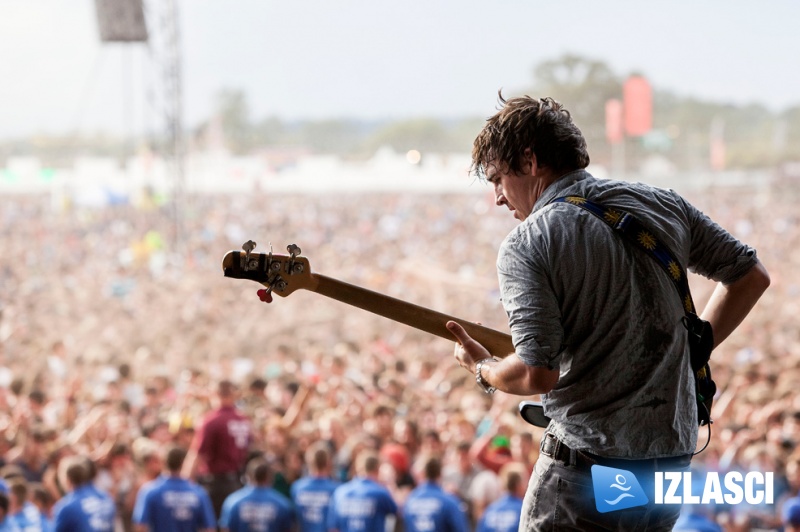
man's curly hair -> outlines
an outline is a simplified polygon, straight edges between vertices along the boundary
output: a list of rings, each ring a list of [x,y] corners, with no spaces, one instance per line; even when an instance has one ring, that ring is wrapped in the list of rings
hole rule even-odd
[[[590,161],[586,142],[580,130],[573,122],[569,113],[560,103],[549,97],[537,100],[528,96],[513,98],[506,101],[499,92],[500,110],[489,119],[473,143],[471,173],[480,178],[485,177],[488,164],[506,164],[512,173],[522,173],[526,150],[530,149],[535,154],[538,167],[546,167],[559,175],[587,167]]]

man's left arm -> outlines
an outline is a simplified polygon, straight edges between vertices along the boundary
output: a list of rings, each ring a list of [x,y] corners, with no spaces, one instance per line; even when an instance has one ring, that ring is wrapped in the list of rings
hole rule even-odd
[[[707,305],[701,314],[701,318],[710,322],[713,332],[714,348],[723,342],[744,319],[770,284],[770,278],[766,269],[757,258],[755,249],[745,245],[705,214],[679,196],[677,196],[682,204],[690,227],[691,237],[689,260],[689,268],[694,272],[718,282]]]
[[[702,313],[701,318],[711,323],[715,348],[725,340],[738,326],[749,313],[770,284],[770,278],[768,272],[761,262],[757,262],[744,276],[729,284],[719,283]]]

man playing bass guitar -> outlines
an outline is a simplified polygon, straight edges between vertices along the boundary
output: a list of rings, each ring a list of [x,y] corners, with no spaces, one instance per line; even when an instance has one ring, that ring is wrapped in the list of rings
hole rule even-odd
[[[457,323],[446,325],[458,341],[455,356],[459,364],[474,374],[482,388],[526,396],[542,393],[546,416],[551,417],[524,502],[520,530],[671,530],[681,507],[649,503],[623,511],[599,513],[592,495],[592,464],[643,473],[637,479],[653,478],[653,471],[687,470],[698,438],[698,413],[683,302],[672,284],[687,268],[719,283],[700,317],[711,324],[714,347],[727,338],[742,321],[769,285],[769,276],[752,249],[735,238],[675,192],[640,184],[596,179],[585,170],[589,163],[586,141],[566,110],[555,100],[525,97],[501,100],[502,108],[489,119],[475,141],[472,154],[473,171],[493,186],[497,205],[508,208],[520,223],[502,242],[497,262],[502,301],[508,316],[516,356],[496,360]],[[644,226],[638,247],[615,233],[608,222],[576,205],[585,199],[607,208],[606,214],[629,213]],[[662,241],[676,258],[666,272],[643,251]]]

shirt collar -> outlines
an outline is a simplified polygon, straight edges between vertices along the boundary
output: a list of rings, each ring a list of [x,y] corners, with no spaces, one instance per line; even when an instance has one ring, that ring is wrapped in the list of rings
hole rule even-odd
[[[532,211],[535,212],[544,207],[553,200],[561,196],[563,192],[576,183],[592,176],[584,169],[580,169],[567,173],[559,178],[545,189],[545,190],[537,200]]]

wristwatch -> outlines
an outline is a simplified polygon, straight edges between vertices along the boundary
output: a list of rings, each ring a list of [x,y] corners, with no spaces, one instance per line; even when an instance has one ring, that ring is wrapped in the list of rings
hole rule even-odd
[[[491,360],[496,362],[497,358],[492,357],[481,360],[477,362],[475,372],[476,381],[481,388],[488,394],[492,394],[496,391],[496,387],[491,386],[482,376],[481,371],[483,366],[486,362]]]

